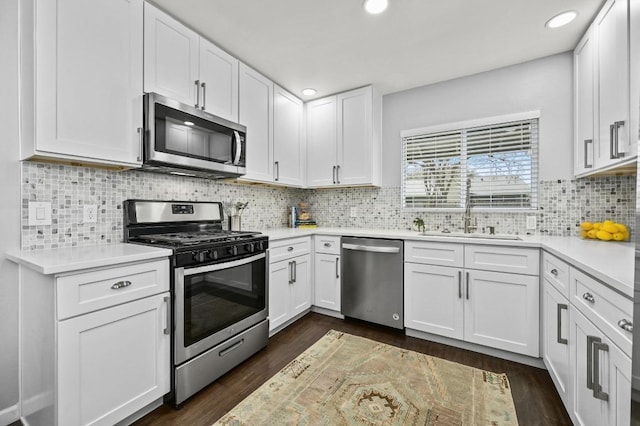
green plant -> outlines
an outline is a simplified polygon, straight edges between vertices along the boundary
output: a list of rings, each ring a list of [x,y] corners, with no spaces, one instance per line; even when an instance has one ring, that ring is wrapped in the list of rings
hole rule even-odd
[[[415,218],[413,221],[413,223],[417,228],[419,232],[425,232],[425,224],[423,219],[421,218]]]

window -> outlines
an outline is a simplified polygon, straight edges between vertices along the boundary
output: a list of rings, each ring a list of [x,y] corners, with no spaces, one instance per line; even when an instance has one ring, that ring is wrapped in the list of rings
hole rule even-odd
[[[409,130],[401,132],[403,153],[402,200],[404,209],[446,209],[465,208],[467,198],[473,208],[532,209],[537,207],[538,132],[538,113],[528,113],[495,119],[455,124],[433,128]]]

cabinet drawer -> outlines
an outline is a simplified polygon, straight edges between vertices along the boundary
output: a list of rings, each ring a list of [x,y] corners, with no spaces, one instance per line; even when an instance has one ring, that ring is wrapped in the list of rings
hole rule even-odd
[[[319,236],[314,236],[314,248],[316,253],[320,253],[333,254],[340,255],[340,236]]]
[[[464,244],[448,243],[405,241],[405,262],[417,263],[443,266],[462,267],[464,263]]]
[[[629,356],[631,356],[632,346],[632,332],[627,331],[622,328],[625,320],[632,324],[633,302],[609,288],[602,283],[572,267],[570,267],[570,281],[571,303],[580,311]]]
[[[272,263],[287,259],[304,254],[310,253],[310,237],[303,237],[301,238],[296,238],[277,241],[271,244],[269,249],[270,263]]]
[[[465,261],[464,265],[466,268],[491,271],[495,271],[531,275],[539,275],[539,250],[513,247],[473,245],[465,245]]]
[[[127,265],[64,276],[56,277],[57,318],[59,320],[113,306],[163,292],[169,291],[169,263],[168,259]]]
[[[563,261],[543,250],[542,255],[542,263],[541,272],[544,278],[550,283],[563,295],[567,298],[569,298],[569,265]]]

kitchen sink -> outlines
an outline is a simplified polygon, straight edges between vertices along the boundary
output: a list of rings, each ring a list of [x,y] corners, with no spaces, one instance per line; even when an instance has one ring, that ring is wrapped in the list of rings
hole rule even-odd
[[[473,233],[452,232],[432,231],[427,231],[419,234],[425,236],[450,237],[462,238],[483,239],[503,240],[507,240],[520,241],[521,239],[518,235],[504,234],[495,234]]]

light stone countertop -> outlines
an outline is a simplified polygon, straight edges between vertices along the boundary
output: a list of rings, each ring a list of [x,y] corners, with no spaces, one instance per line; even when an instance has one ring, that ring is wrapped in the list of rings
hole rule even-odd
[[[579,237],[559,237],[518,235],[522,240],[503,240],[447,236],[420,235],[417,231],[350,228],[327,228],[305,229],[277,228],[262,231],[273,241],[302,236],[321,235],[350,236],[360,237],[397,239],[421,241],[431,241],[518,247],[530,247],[543,249],[599,280],[626,297],[633,299],[634,290],[635,244],[630,242],[625,243],[590,240],[584,240]]]
[[[59,274],[75,272],[80,270],[110,266],[132,262],[151,260],[171,256],[172,250],[135,244],[117,243],[115,244],[105,244],[90,246],[80,246],[69,248],[62,248],[46,250],[26,251],[17,250],[6,252],[6,258],[43,274]]]

